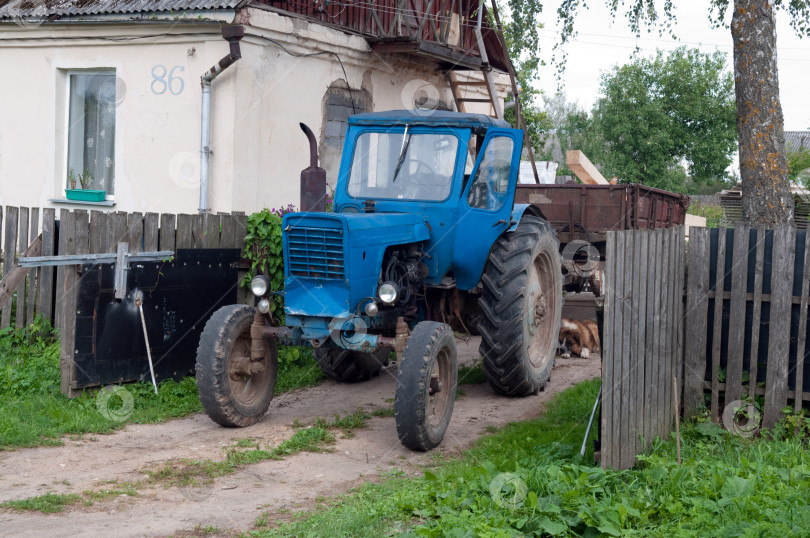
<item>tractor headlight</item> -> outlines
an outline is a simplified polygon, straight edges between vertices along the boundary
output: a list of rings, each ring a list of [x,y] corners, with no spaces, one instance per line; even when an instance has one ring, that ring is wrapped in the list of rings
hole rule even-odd
[[[391,305],[395,303],[398,297],[399,292],[397,287],[394,283],[390,282],[385,282],[379,286],[378,291],[378,295],[380,299],[383,303],[387,305]]]
[[[266,315],[270,310],[270,303],[268,299],[267,298],[263,298],[258,302],[257,306],[257,310],[261,313]]]
[[[267,292],[269,288],[269,282],[267,278],[261,275],[253,277],[250,283],[250,287],[253,294],[258,297],[263,297]]]

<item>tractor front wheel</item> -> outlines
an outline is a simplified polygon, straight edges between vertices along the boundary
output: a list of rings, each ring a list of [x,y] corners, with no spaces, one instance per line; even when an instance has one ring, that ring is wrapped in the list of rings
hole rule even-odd
[[[259,360],[252,360],[250,327],[254,319],[255,308],[247,305],[228,305],[217,310],[207,322],[201,336],[197,352],[196,373],[198,392],[204,410],[214,422],[227,427],[244,427],[257,423],[267,411],[275,389],[278,367],[276,346],[273,340],[264,340],[264,356]]]
[[[449,326],[438,322],[424,321],[416,325],[408,340],[399,368],[395,393],[395,417],[398,436],[403,445],[411,450],[427,451],[435,447],[441,442],[448,427],[452,415],[457,384],[457,352],[453,333]]]
[[[558,240],[553,230],[544,219],[524,214],[516,230],[499,238],[492,250],[482,279],[483,291],[479,302],[483,312],[483,319],[479,326],[482,338],[479,350],[483,358],[483,370],[490,384],[496,392],[511,396],[534,394],[543,389],[551,374],[558,342],[562,302],[562,279]]]

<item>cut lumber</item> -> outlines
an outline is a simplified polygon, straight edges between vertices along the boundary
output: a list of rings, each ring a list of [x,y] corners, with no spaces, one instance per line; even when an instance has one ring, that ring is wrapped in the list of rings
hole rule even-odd
[[[584,184],[600,184],[607,185],[608,182],[601,174],[585,155],[582,151],[576,150],[568,150],[566,157],[566,164],[577,176]]]

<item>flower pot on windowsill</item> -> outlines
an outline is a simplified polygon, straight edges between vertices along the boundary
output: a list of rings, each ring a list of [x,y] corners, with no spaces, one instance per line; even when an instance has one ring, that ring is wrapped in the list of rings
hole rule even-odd
[[[92,202],[101,202],[106,200],[106,190],[82,189],[66,189],[66,197],[68,200]]]

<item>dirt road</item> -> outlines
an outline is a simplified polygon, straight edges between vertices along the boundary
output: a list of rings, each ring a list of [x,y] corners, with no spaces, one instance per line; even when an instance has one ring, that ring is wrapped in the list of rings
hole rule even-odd
[[[9,536],[165,536],[181,530],[210,526],[238,531],[249,530],[262,511],[276,512],[306,508],[318,498],[331,497],[394,470],[420,475],[419,465],[435,455],[412,452],[399,445],[393,418],[371,418],[367,428],[356,431],[354,439],[338,439],[330,453],[299,453],[280,461],[266,460],[215,480],[210,487],[192,489],[176,487],[143,487],[135,497],[120,497],[86,506],[79,504],[58,514],[0,510],[0,535]],[[274,446],[294,434],[293,421],[307,422],[318,418],[391,407],[396,369],[384,370],[379,378],[360,384],[342,385],[328,381],[317,387],[291,392],[274,399],[265,420],[248,429],[228,429],[219,427],[202,414],[155,425],[132,425],[112,435],[91,435],[77,441],[65,440],[65,446],[0,453],[0,501],[33,497],[47,493],[80,493],[109,481],[135,481],[145,478],[145,470],[156,470],[171,460],[188,459],[223,460],[225,448],[244,438],[258,439],[262,446]],[[552,395],[600,373],[599,356],[589,359],[558,359],[547,390],[535,396],[515,399],[496,396],[486,384],[460,386],[465,394],[457,400],[450,427],[441,446],[433,452],[450,456],[467,447],[489,427],[537,416]],[[478,357],[478,339],[458,343],[460,361],[468,363]]]

